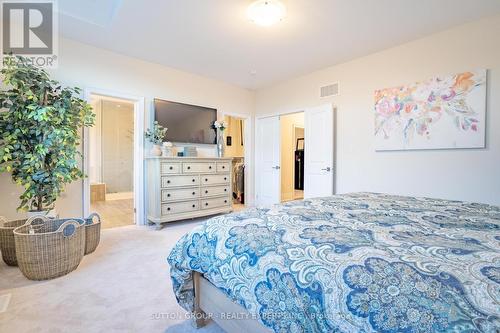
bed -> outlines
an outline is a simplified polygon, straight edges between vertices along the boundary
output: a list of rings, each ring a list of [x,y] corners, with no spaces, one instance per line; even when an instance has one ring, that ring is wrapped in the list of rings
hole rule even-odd
[[[168,257],[175,296],[180,305],[195,315],[199,325],[208,317],[230,332],[500,332],[500,208],[491,205],[369,193],[353,193],[344,195],[290,202],[267,209],[254,209],[212,218],[180,239]]]

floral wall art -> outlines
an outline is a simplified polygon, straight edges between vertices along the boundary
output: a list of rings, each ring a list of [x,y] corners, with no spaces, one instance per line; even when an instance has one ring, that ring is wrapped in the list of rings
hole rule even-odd
[[[486,106],[486,70],[479,70],[443,77],[436,77],[424,82],[375,91],[375,134],[376,150],[446,149],[453,148],[485,148]]]

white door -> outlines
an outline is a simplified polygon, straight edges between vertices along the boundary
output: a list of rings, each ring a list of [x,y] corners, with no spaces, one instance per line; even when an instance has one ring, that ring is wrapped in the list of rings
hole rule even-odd
[[[333,109],[332,105],[322,105],[322,106],[306,109],[304,115],[305,119],[305,130],[304,134],[305,140],[304,190],[304,198],[330,196],[334,194],[334,122]]]
[[[263,206],[270,206],[280,202],[281,175],[280,172],[280,124],[279,117],[271,117],[265,118],[257,119],[256,124],[256,182],[257,204]]]

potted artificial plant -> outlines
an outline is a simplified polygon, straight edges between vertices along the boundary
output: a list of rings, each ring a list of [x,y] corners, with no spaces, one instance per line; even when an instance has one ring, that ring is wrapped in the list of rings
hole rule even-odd
[[[18,210],[31,212],[28,215],[45,214],[52,209],[56,200],[62,193],[66,185],[84,176],[79,167],[79,161],[81,154],[79,150],[80,138],[79,130],[83,127],[91,127],[95,121],[91,106],[79,97],[81,91],[77,88],[63,87],[57,81],[51,80],[46,71],[33,65],[23,57],[7,57],[1,72],[5,88],[0,91],[0,172],[9,172],[14,182],[22,187],[24,191],[21,195]]]
[[[168,129],[160,125],[159,125],[158,121],[154,121],[153,128],[151,129],[147,129],[145,136],[153,145],[151,152],[152,157],[153,156],[160,156],[162,155],[162,151],[161,147],[164,138]]]

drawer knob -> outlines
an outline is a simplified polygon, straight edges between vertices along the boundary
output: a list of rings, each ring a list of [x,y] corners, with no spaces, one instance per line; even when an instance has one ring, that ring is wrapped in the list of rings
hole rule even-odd
[[[169,193],[168,192],[167,197],[170,197],[172,195]]]
[[[224,200],[224,203],[227,203],[227,200]]]
[[[170,184],[172,182],[169,180],[167,180],[167,184]]]
[[[173,166],[171,166],[170,165],[169,170],[173,170]]]
[[[197,206],[194,204],[193,203],[192,208],[195,208]]]
[[[195,179],[192,179],[192,182],[195,182]]]
[[[227,177],[224,177],[224,180],[227,180]]]
[[[206,203],[205,202],[205,206],[208,206],[210,204]]]
[[[167,207],[167,211],[170,211],[172,209],[169,207]]]
[[[187,169],[190,170],[192,168],[189,166],[187,166]]]
[[[205,181],[208,182],[208,180],[209,179],[205,178]]]
[[[222,166],[222,169],[225,169],[225,166]]]
[[[224,192],[227,192],[227,188],[226,189],[225,187]]]
[[[209,169],[212,169],[212,166],[209,166]]]
[[[208,194],[208,190],[205,190],[205,194]]]
[[[192,195],[195,195],[196,193],[197,192],[192,192]]]

